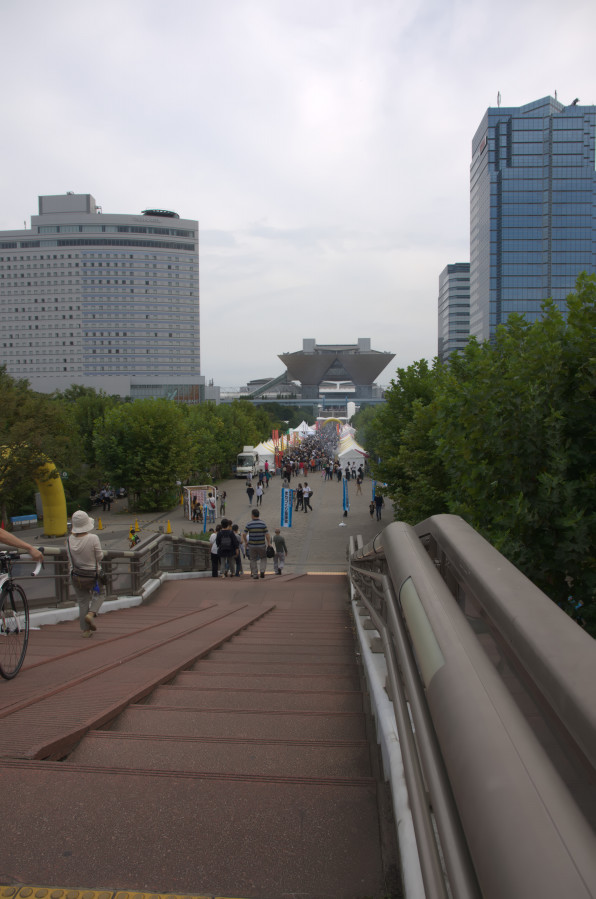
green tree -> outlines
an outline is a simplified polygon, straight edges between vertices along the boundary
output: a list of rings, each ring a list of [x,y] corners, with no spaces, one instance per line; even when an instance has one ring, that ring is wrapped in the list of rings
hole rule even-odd
[[[412,475],[416,468],[416,452],[425,441],[421,431],[429,427],[428,417],[420,418],[414,431],[412,423],[415,413],[419,414],[433,399],[441,366],[436,362],[431,368],[426,360],[421,360],[404,369],[399,368],[385,395],[386,402],[371,413],[367,410],[359,421],[358,438],[369,454],[371,469],[377,480],[388,483],[384,493],[391,498],[397,507],[400,519],[406,511],[409,518],[416,513],[416,491],[421,487],[422,467],[418,470],[419,478],[415,483]],[[406,438],[414,444],[407,452],[401,448]],[[426,459],[426,477],[432,474]],[[429,485],[424,489],[432,492],[437,488]],[[428,509],[428,494],[422,506]],[[435,468],[440,468],[440,464],[435,464]]]
[[[594,630],[596,503],[594,452],[596,325],[595,314],[596,280],[582,275],[576,294],[569,296],[566,320],[552,301],[544,303],[542,320],[532,323],[514,315],[498,330],[493,344],[477,345],[473,340],[461,354],[453,358],[436,399],[437,418],[433,433],[447,475],[449,511],[460,514],[561,606]]]
[[[72,410],[73,417],[81,440],[86,464],[92,470],[96,468],[94,437],[94,430],[101,425],[108,410],[122,403],[121,397],[113,395],[108,395],[103,391],[98,391],[93,388],[80,385],[74,385],[61,392],[55,392],[54,397],[57,402],[65,404]]]
[[[40,469],[47,461],[53,462],[59,470],[69,466],[80,466],[79,443],[72,441],[73,421],[66,410],[56,408],[49,396],[32,391],[27,381],[13,379],[7,373],[3,365],[0,369],[0,390],[2,397],[2,415],[0,419],[0,504],[2,519],[6,522],[9,516],[18,513],[24,506],[32,503],[35,490],[35,480],[47,477]]]
[[[103,422],[94,431],[94,444],[98,460],[113,483],[127,488],[129,495],[129,505],[139,511],[155,511],[169,508],[175,503],[178,495],[177,480],[185,481],[191,470],[192,442],[185,410],[173,402],[163,399],[147,399],[113,407],[107,411]]]

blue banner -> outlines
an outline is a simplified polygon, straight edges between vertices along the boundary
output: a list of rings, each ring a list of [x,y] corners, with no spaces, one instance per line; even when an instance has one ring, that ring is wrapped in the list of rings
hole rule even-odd
[[[287,488],[282,488],[281,493],[281,512],[280,527],[292,527],[292,518],[294,494],[293,489]]]
[[[343,506],[344,512],[350,511],[349,510],[348,484],[347,478],[343,478]]]

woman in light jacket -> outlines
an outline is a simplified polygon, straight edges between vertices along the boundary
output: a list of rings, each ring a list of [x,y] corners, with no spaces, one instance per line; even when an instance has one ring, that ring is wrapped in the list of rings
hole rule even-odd
[[[90,637],[97,630],[95,619],[105,597],[95,589],[97,581],[101,592],[101,584],[98,581],[103,553],[98,536],[92,533],[96,522],[85,512],[80,510],[73,513],[71,521],[71,532],[66,542],[71,568],[71,578],[79,609],[79,620],[83,637]]]

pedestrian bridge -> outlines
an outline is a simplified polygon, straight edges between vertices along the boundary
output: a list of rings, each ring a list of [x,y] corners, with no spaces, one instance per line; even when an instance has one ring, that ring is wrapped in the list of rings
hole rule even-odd
[[[596,711],[593,696],[596,668],[593,641],[460,518],[440,515],[413,528],[394,521],[369,542],[351,537],[345,573],[271,576],[264,580],[196,578],[204,547],[162,534],[137,551],[108,553],[113,600],[105,609],[137,604],[99,617],[95,639],[77,641],[77,624],[67,608],[61,623],[32,632],[26,664],[17,678],[0,689],[0,772],[11,824],[3,834],[3,856],[14,861],[10,870],[11,898],[41,884],[73,894],[82,891],[188,894],[252,899],[398,897],[410,899],[554,899],[596,896],[595,826]],[[65,550],[54,548],[43,590],[57,594],[53,603],[64,606]],[[48,608],[50,596],[37,596],[36,606]]]

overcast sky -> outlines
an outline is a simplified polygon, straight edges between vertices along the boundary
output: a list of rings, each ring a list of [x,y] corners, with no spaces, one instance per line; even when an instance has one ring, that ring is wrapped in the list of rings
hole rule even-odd
[[[516,106],[556,93],[562,103],[596,104],[595,0],[316,0],[180,0],[172,4],[146,0],[1,0],[3,124],[0,229],[22,228],[37,211],[38,194],[91,193],[106,213],[135,214],[146,208],[167,208],[200,223],[201,373],[226,389],[284,371],[277,353],[299,351],[306,336],[320,343],[353,343],[369,336],[373,348],[396,354],[377,381],[387,385],[398,367],[436,355],[438,275],[448,262],[469,261],[469,171],[471,139],[488,106]]]

